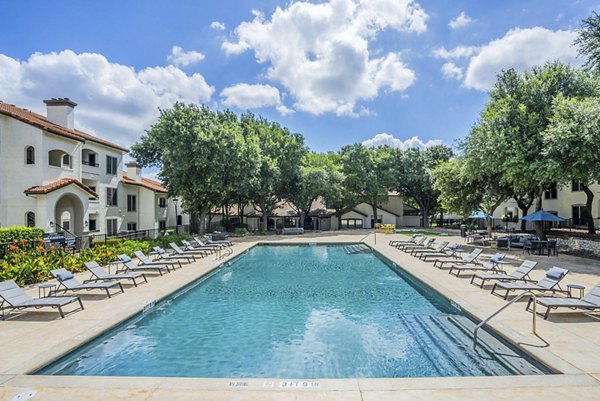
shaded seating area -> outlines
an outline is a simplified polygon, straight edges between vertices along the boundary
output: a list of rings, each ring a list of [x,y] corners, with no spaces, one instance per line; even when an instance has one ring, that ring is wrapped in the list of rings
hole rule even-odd
[[[61,318],[65,317],[62,307],[73,303],[79,303],[79,308],[74,310],[75,311],[84,309],[82,301],[79,296],[63,297],[45,297],[35,299],[31,297],[20,287],[12,280],[8,280],[0,283],[0,313],[2,320],[5,320],[5,310],[19,310],[32,308],[37,309],[48,307],[57,309]]]
[[[114,281],[106,281],[91,283],[82,283],[77,280],[72,273],[63,268],[61,269],[56,269],[51,271],[52,276],[59,282],[59,285],[55,291],[56,293],[61,292],[87,290],[85,291],[94,290],[104,290],[109,298],[112,296],[109,289],[118,288],[122,294],[124,290],[120,282]]]
[[[115,280],[117,281],[122,280],[130,280],[137,288],[137,281],[135,280],[142,278],[147,284],[147,277],[142,273],[129,273],[111,274],[107,272],[95,261],[88,262],[84,262],[85,267],[92,275],[90,279],[84,281],[84,284],[90,282],[106,281]]]
[[[536,303],[547,308],[543,319],[547,319],[551,310],[561,308],[568,308],[574,310],[580,310],[584,312],[600,309],[600,283],[598,283],[589,293],[580,299],[579,298],[547,297],[537,298]],[[533,298],[530,299],[525,310],[532,310],[531,305],[532,307]]]

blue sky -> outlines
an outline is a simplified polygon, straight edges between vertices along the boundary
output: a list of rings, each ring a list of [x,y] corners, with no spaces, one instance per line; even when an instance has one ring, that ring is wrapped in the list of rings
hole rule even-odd
[[[357,142],[406,146],[423,146],[440,141],[450,145],[465,137],[487,99],[487,93],[500,69],[514,67],[521,70],[556,58],[573,65],[582,64],[572,43],[582,20],[600,9],[600,1],[537,0],[533,1],[336,0],[295,2],[269,0],[171,1],[4,1],[0,38],[0,99],[44,114],[43,98],[68,97],[77,102],[76,127],[126,146],[131,146],[156,119],[159,107],[166,108],[178,100],[205,104],[214,109],[230,108],[238,113],[249,110],[303,134],[310,149],[323,152]]]

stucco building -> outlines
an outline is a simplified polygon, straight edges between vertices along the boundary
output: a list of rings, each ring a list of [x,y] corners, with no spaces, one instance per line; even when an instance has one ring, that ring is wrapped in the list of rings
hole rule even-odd
[[[0,157],[3,163],[0,173],[0,226],[22,225],[40,227],[49,232],[62,228],[78,236],[90,233],[116,234],[120,232],[163,228],[176,225],[175,199],[168,199],[167,190],[158,182],[142,177],[140,167],[135,161],[127,164],[127,173],[123,171],[123,159],[129,150],[121,146],[75,129],[75,103],[68,99],[51,99],[43,101],[47,107],[46,116],[0,101]],[[187,218],[179,211],[179,224],[187,224]]]

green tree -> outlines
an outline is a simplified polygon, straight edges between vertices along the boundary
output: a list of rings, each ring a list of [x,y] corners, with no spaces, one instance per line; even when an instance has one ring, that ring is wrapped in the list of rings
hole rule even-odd
[[[587,221],[588,233],[594,234],[596,231],[591,211],[594,198],[590,185],[600,181],[600,101],[599,97],[577,98],[566,98],[560,97],[555,100],[554,113],[549,127],[544,133],[545,144],[543,154],[549,161],[551,170],[555,172],[558,184],[566,184],[573,180],[579,181],[582,189],[586,195],[586,205],[584,209],[584,217]]]
[[[578,46],[578,52],[580,56],[587,57],[583,68],[600,74],[600,15],[594,11],[591,16],[582,21],[581,27],[578,31],[578,36],[574,44]]]
[[[287,199],[298,214],[300,227],[304,227],[307,216],[311,209],[313,204],[317,199],[325,194],[325,189],[329,184],[330,179],[326,155],[311,152],[306,154],[298,175],[298,179],[295,189],[288,194]]]
[[[411,148],[403,152],[398,151],[396,155],[396,161],[394,169],[397,173],[396,186],[396,190],[401,193],[408,200],[413,202],[418,208],[423,217],[422,222],[422,226],[429,227],[429,216],[438,206],[439,191],[434,188],[433,178],[431,173],[440,163],[448,161],[453,155],[452,149],[444,145],[436,145],[423,150],[416,148]]]
[[[327,208],[334,209],[337,220],[337,226],[339,231],[342,227],[341,220],[344,209],[354,207],[357,203],[356,199],[351,192],[346,189],[344,185],[346,178],[342,170],[341,158],[338,153],[328,152],[324,157],[324,166],[328,175],[328,183],[323,189],[323,199]]]
[[[248,190],[248,199],[262,215],[263,230],[268,230],[268,218],[279,202],[289,196],[297,190],[301,162],[306,151],[303,141],[303,137],[299,134],[293,134],[278,124],[269,122],[263,118],[258,118],[249,112],[241,116],[241,123],[242,135],[249,141],[253,141],[258,150],[256,173],[253,178],[253,184]]]
[[[394,174],[393,167],[395,150],[388,146],[373,148],[368,148],[361,144],[355,144],[343,147],[340,154],[340,159],[343,172],[345,176],[344,186],[357,203],[367,203],[372,207],[373,217],[373,222],[377,224],[377,208],[388,199],[388,194],[394,183]]]

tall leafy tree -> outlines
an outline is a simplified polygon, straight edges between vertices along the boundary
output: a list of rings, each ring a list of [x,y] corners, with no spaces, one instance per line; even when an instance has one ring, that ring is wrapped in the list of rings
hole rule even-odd
[[[268,230],[268,219],[279,202],[293,193],[297,188],[301,162],[306,151],[302,136],[298,134],[293,134],[278,124],[269,122],[263,118],[258,118],[249,112],[241,116],[241,129],[244,137],[255,142],[255,146],[258,148],[257,169],[253,180],[254,184],[249,188],[248,199],[262,215],[263,230]]]
[[[341,222],[344,209],[353,207],[358,203],[352,193],[346,189],[344,185],[346,178],[342,170],[341,159],[339,153],[329,152],[324,156],[324,168],[326,169],[328,177],[328,183],[323,189],[323,199],[327,208],[334,209],[337,220],[337,225],[339,231],[342,226]]]
[[[578,180],[586,196],[586,204],[584,210],[584,216],[587,222],[588,232],[592,234],[596,231],[591,211],[594,198],[590,185],[600,181],[600,98],[594,97],[569,99],[561,97],[555,100],[554,114],[550,125],[544,133],[545,146],[543,153],[548,159],[551,170],[555,172],[559,184],[565,184],[573,180]]]
[[[600,73],[600,15],[594,11],[591,16],[582,21],[581,27],[578,31],[578,35],[575,43],[578,47],[578,54],[586,58],[584,66],[587,70]]]
[[[234,123],[228,120],[232,117],[211,112],[206,106],[186,105],[177,102],[171,109],[161,110],[159,119],[131,150],[132,155],[144,166],[155,166],[159,168],[159,176],[168,188],[170,193],[181,197],[184,207],[190,212],[194,221],[213,206],[221,204],[234,183],[238,178],[236,167],[231,165],[230,160],[237,157],[244,143]]]
[[[394,175],[393,166],[395,150],[393,148],[386,146],[374,148],[368,148],[361,144],[354,144],[342,148],[340,155],[342,170],[345,176],[345,180],[344,185],[354,199],[359,203],[363,202],[369,204],[372,208],[374,222],[377,222],[377,208],[388,199],[388,194],[394,183]]]
[[[435,189],[432,174],[433,169],[441,163],[449,160],[453,154],[452,149],[444,145],[436,145],[423,150],[416,148],[411,148],[403,152],[398,151],[396,155],[396,161],[394,169],[397,173],[396,190],[401,193],[415,204],[423,217],[422,224],[425,228],[429,226],[429,216],[438,206],[439,191]]]

